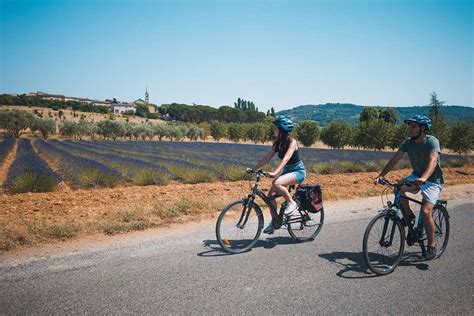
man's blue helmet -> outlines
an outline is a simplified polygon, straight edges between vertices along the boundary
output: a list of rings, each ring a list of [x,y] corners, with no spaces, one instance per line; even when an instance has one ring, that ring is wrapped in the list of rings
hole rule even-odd
[[[283,116],[276,117],[278,118],[271,123],[275,125],[281,130],[279,131],[282,131],[288,133],[290,133],[291,132],[295,125],[291,120]]]
[[[420,125],[424,125],[426,129],[427,130],[431,130],[432,126],[432,124],[431,119],[424,115],[415,115],[408,119],[404,120],[405,123],[412,122],[414,122]]]

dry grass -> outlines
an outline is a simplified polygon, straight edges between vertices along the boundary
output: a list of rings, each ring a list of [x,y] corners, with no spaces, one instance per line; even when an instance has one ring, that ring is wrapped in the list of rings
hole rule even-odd
[[[111,235],[146,229],[152,227],[166,226],[172,223],[182,223],[212,216],[230,202],[247,195],[252,181],[238,181],[236,182],[219,182],[195,184],[181,184],[173,183],[163,186],[135,186],[72,191],[68,192],[26,193],[12,195],[0,194],[0,253],[19,247],[30,246],[61,241],[99,233]],[[374,186],[372,181],[377,172],[324,175],[309,174],[306,183],[320,183],[323,188],[325,201],[379,195],[383,188]],[[447,185],[473,183],[474,166],[459,168],[444,168],[444,172]],[[403,176],[409,174],[410,170],[396,170],[387,177],[392,180],[399,179]],[[265,190],[270,187],[271,179],[264,179],[260,187]]]
[[[79,121],[82,115],[87,121],[99,122],[108,119],[110,116],[110,114],[106,114],[87,112],[82,112],[76,111],[76,116],[74,116],[74,111],[67,109],[62,109],[64,119],[72,121]],[[20,110],[34,113],[35,110],[43,115],[43,117],[48,117],[53,119],[59,124],[63,119],[59,119],[58,112],[60,111],[55,111],[49,108],[38,107],[18,106],[1,106],[0,108],[1,110],[10,109]],[[115,119],[119,121],[126,121],[127,119],[131,122],[142,123],[148,120],[145,118],[133,116],[114,115]],[[159,119],[148,119],[151,123],[158,124],[165,122]]]

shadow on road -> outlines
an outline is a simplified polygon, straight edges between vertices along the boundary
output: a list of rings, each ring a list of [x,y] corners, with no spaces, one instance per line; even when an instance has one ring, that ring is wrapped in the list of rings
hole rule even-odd
[[[282,236],[275,236],[277,237],[272,237],[264,239],[259,239],[252,249],[257,248],[262,248],[269,249],[273,248],[278,245],[296,244],[300,243],[290,237]],[[198,256],[205,257],[213,257],[220,256],[231,255],[223,250],[216,240],[204,240],[203,245],[206,249],[206,250],[197,254]]]
[[[333,253],[322,254],[318,256],[340,266],[341,270],[336,273],[336,275],[343,278],[354,279],[376,277],[367,267],[363,258],[363,254],[360,252],[331,252]],[[409,267],[415,267],[420,270],[425,271],[430,267],[428,265],[422,261],[426,260],[422,257],[420,252],[413,252],[407,253],[406,251],[398,267],[408,266]]]

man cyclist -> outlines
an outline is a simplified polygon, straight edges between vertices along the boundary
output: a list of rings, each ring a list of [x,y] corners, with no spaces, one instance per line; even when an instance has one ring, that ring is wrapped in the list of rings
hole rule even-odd
[[[409,192],[414,193],[421,191],[423,196],[421,210],[424,226],[426,230],[428,239],[428,249],[426,255],[426,260],[433,260],[436,256],[436,241],[434,236],[435,224],[432,216],[433,208],[437,201],[444,186],[444,180],[442,171],[440,165],[440,149],[439,140],[435,137],[426,133],[432,128],[431,120],[423,115],[416,115],[404,121],[408,124],[410,137],[403,141],[398,151],[387,164],[375,179],[375,184],[391,170],[406,152],[409,157],[413,171],[412,175],[405,178],[401,181],[410,181],[415,183],[415,186],[409,186],[405,185],[401,187],[401,193]],[[414,221],[415,217],[410,207],[408,199],[401,199],[402,206],[407,214],[408,220]]]

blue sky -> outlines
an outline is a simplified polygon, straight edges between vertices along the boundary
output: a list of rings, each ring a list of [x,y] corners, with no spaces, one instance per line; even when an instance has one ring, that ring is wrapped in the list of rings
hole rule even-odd
[[[273,106],[277,111],[303,104],[314,104],[330,102],[347,102],[365,105],[426,105],[433,90],[449,104],[473,106],[473,1],[358,1],[354,0],[312,1],[105,1],[10,1],[0,0],[0,93],[21,93],[38,90],[48,92],[102,99],[115,97],[129,102],[143,96],[147,84],[152,102],[158,104],[173,102],[204,104],[213,106],[230,105],[239,97],[253,101],[263,111]]]

